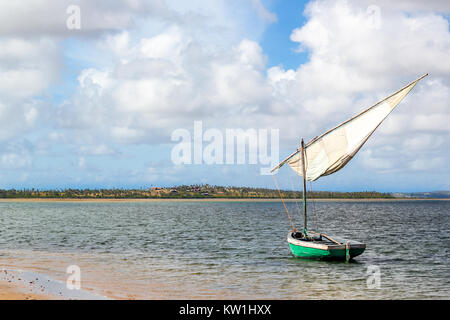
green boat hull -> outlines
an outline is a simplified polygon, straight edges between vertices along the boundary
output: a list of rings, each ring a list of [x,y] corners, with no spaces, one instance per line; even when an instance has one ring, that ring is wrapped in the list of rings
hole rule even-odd
[[[347,254],[345,249],[332,249],[328,250],[299,246],[289,243],[290,248],[294,256],[299,258],[320,259],[341,260],[345,260]],[[349,250],[351,259],[361,254],[365,251],[365,248],[354,248]]]
[[[332,238],[323,234],[318,238],[309,238],[306,240],[295,238],[294,239],[292,231],[286,237],[293,255],[298,258],[319,259],[342,260],[349,260],[360,255],[365,251],[366,245],[360,242],[352,240],[346,240],[341,238],[335,237]],[[327,240],[322,239],[322,236],[329,239]]]

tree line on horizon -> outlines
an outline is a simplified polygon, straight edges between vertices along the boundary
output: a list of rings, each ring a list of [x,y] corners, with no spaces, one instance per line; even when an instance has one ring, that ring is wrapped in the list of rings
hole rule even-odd
[[[73,188],[59,190],[55,189],[51,190],[25,189],[20,190],[12,189],[0,189],[0,198],[46,198],[50,199],[54,198],[69,199],[147,199],[170,198],[180,199],[203,198],[252,198],[256,199],[261,198],[273,199],[281,197],[278,190],[263,188],[213,186],[206,184],[204,185],[185,185],[170,187],[155,187],[139,189],[71,189]],[[338,198],[347,199],[382,198],[395,198],[392,194],[373,191],[354,192],[314,191],[310,191],[307,198],[322,199],[334,199]],[[298,199],[302,197],[302,192],[286,190],[280,190],[281,196],[285,199]]]

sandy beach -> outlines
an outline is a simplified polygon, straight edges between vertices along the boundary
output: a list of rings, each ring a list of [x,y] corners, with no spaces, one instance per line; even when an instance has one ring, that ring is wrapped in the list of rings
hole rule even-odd
[[[16,284],[12,284],[6,281],[0,280],[0,300],[47,300],[52,298],[48,295],[40,294],[26,292],[27,288],[25,287],[21,287]]]
[[[111,299],[109,297],[95,293],[91,288],[82,288],[75,290],[67,287],[64,276],[61,277],[61,272],[55,272],[51,270],[52,262],[48,262],[46,268],[44,260],[48,260],[48,257],[43,259],[39,259],[41,253],[37,251],[35,261],[27,257],[27,261],[17,258],[19,265],[13,265],[13,259],[4,259],[2,263],[4,267],[0,267],[0,300],[95,300]]]

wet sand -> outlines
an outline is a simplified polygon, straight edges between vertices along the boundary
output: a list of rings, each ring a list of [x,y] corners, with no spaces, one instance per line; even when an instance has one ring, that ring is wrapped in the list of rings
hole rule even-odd
[[[125,260],[121,263],[104,263],[106,257],[88,253],[58,253],[26,250],[15,252],[17,258],[1,258],[0,273],[0,299],[12,299],[29,300],[34,299],[57,300],[110,300],[171,299],[249,299],[249,295],[240,294],[226,288],[212,289],[191,282],[187,283],[174,279],[176,272],[171,271],[163,272],[166,277],[161,277],[161,273],[155,273],[153,277],[145,280],[130,273]],[[82,271],[81,282],[81,290],[67,290],[65,281],[68,275],[65,271],[68,265],[73,263],[77,263]],[[15,251],[4,251],[7,255],[11,255]]]
[[[64,281],[57,279],[56,274],[52,276],[36,271],[40,271],[37,267],[32,270],[1,268],[0,271],[0,300],[86,300],[102,300],[111,298],[97,294],[89,290],[81,289],[79,290],[69,289]]]
[[[10,283],[6,281],[0,280],[0,300],[47,300],[52,298],[48,295],[34,293],[30,293],[26,292],[27,288],[25,287],[20,287],[19,285]]]

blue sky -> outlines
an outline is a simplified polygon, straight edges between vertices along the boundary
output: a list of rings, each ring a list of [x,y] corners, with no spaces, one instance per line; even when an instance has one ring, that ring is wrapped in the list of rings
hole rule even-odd
[[[267,66],[270,67],[281,65],[289,69],[294,69],[307,60],[307,52],[296,52],[297,46],[290,38],[291,31],[305,23],[305,18],[303,14],[304,8],[308,1],[273,1],[270,9],[278,16],[278,21],[268,26],[264,33],[260,44],[268,58]]]
[[[449,5],[444,1],[432,1],[428,3],[376,1],[193,1],[135,1],[133,5],[126,1],[77,1],[80,11],[80,29],[69,29],[66,24],[70,15],[65,11],[72,2],[51,0],[44,4],[37,2],[25,7],[12,3],[0,15],[0,40],[3,50],[0,57],[0,188],[133,188],[203,183],[222,185],[274,187],[272,177],[260,174],[261,162],[254,164],[175,164],[171,154],[177,143],[170,138],[178,128],[193,133],[194,121],[202,121],[204,130],[215,130],[224,136],[227,129],[279,130],[279,161],[296,149],[301,138],[307,141],[345,120],[425,73],[431,74],[418,84],[355,157],[343,170],[312,183],[314,190],[359,191],[426,191],[450,189],[449,144],[450,66],[444,62],[450,58]],[[281,188],[299,188],[298,176],[285,165],[276,175]]]

